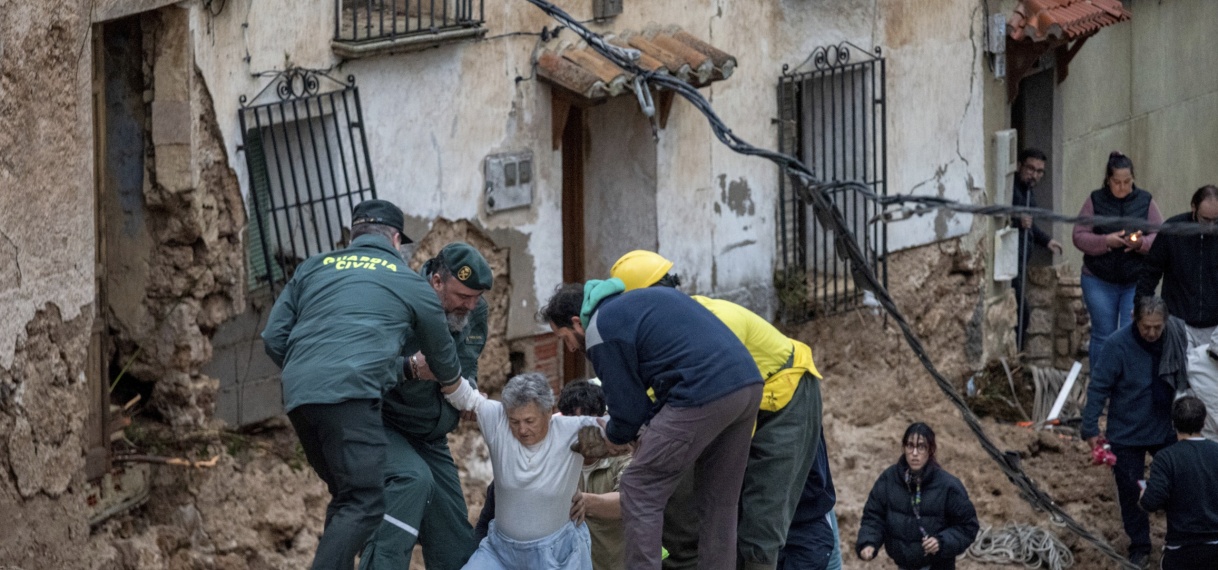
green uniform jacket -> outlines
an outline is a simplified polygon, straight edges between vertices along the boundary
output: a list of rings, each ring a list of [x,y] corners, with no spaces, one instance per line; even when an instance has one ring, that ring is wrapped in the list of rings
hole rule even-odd
[[[457,427],[461,415],[443,396],[437,382],[418,380],[407,377],[385,396],[383,410],[384,424],[405,436],[429,441],[445,436]],[[478,359],[487,340],[488,328],[488,303],[484,298],[479,300],[463,330],[452,335],[464,377],[476,388],[477,382]],[[413,339],[407,339],[405,355],[414,354]]]
[[[268,356],[283,369],[282,376],[285,412],[305,404],[330,404],[352,399],[377,399],[401,377],[402,351],[408,338],[421,347],[437,377],[450,382],[460,377],[461,369],[439,300],[430,285],[402,261],[400,255],[383,236],[366,235],[356,238],[348,248],[312,257],[300,265],[274,304],[262,336]]]

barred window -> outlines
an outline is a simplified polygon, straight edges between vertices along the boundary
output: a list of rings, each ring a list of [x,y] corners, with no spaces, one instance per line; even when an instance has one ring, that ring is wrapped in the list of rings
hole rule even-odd
[[[377,196],[363,127],[362,110],[353,77],[343,84],[321,74],[303,70],[291,70],[280,75],[261,95],[273,88],[278,100],[242,107],[240,117],[249,181],[247,255],[250,290],[269,285],[272,295],[280,289],[299,263],[311,256],[343,247],[349,240],[350,213],[355,204]],[[329,92],[319,92],[323,81],[339,85]]]
[[[335,0],[335,26],[333,48],[342,57],[355,58],[384,53],[432,47],[444,42],[478,37],[484,34],[484,0]]]
[[[812,62],[814,70],[788,73],[779,79],[779,146],[782,151],[797,157],[823,181],[861,181],[879,195],[886,195],[886,116],[884,60],[878,48],[872,52],[847,43],[816,48],[805,63]],[[807,204],[783,175],[780,184],[777,286],[783,319],[798,320],[846,311],[863,303],[863,291],[854,285],[849,263],[838,254],[832,231],[820,225]],[[875,220],[880,206],[855,189],[837,189],[830,195],[882,281],[887,282],[887,236],[884,224]]]

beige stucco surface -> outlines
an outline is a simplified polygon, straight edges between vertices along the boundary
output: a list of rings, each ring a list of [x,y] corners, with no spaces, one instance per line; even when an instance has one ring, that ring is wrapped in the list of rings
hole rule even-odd
[[[1091,38],[1070,65],[1068,79],[1058,86],[1062,121],[1061,211],[1076,214],[1089,192],[1101,186],[1107,154],[1117,149],[1129,155],[1135,164],[1136,184],[1152,192],[1165,217],[1187,211],[1190,196],[1199,186],[1218,182],[1218,162],[1211,158],[1213,148],[1218,148],[1218,51],[1212,50],[1212,27],[1218,20],[1218,3],[1195,0],[1161,3],[1141,0],[1129,3],[1133,20],[1112,26]],[[1066,259],[1077,268],[1081,263],[1081,253],[1073,247],[1066,247]]]
[[[64,318],[71,319],[90,307],[93,299],[93,191],[90,93],[91,77],[88,21],[84,15],[87,2],[45,3],[6,2],[0,5],[0,243],[0,328],[0,369],[12,366],[15,346],[26,337],[25,326],[37,311],[51,304],[58,306]]]

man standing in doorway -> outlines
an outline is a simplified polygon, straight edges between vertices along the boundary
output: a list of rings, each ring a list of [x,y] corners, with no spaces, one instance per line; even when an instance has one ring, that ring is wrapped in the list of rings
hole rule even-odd
[[[384,200],[366,200],[353,208],[352,244],[343,250],[316,255],[300,265],[276,300],[262,334],[267,354],[281,368],[285,409],[311,466],[327,486],[332,497],[312,566],[314,570],[352,569],[355,557],[384,515],[383,476],[386,459],[386,439],[381,416],[382,394],[398,380],[404,341],[415,349],[422,348],[444,385],[458,383],[461,371],[440,304],[423,279],[406,266],[397,249],[406,238],[402,232],[404,217],[399,208]]]
[[[1030,253],[1028,242],[1032,242],[1038,246],[1049,248],[1052,252],[1060,255],[1063,251],[1060,243],[1055,240],[1045,231],[1035,225],[1032,216],[1027,215],[1012,217],[1012,224],[1019,229],[1019,258],[1018,273],[1013,282],[1018,305],[1017,343],[1019,348],[1023,350],[1030,314],[1030,308],[1026,301],[1027,260]],[[1013,186],[1012,201],[1013,206],[1035,208],[1037,205],[1033,190],[1044,176],[1047,158],[1044,152],[1035,148],[1028,148],[1021,151],[1018,156],[1018,169]]]
[[[385,519],[364,548],[360,566],[362,570],[395,570],[408,568],[415,542],[422,545],[427,568],[431,570],[455,570],[461,568],[476,548],[457,469],[448,446],[447,435],[457,427],[461,413],[445,400],[425,357],[409,349],[404,380],[384,397],[384,420],[388,444],[385,477]],[[455,344],[464,376],[476,389],[478,360],[487,339],[488,304],[482,294],[493,286],[493,271],[479,251],[466,243],[456,242],[447,245],[420,269],[434,291],[447,318],[447,330]]]

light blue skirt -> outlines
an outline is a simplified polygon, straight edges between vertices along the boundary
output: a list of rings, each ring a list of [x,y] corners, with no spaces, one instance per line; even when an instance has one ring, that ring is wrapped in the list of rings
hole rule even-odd
[[[518,541],[507,537],[498,532],[495,521],[491,521],[488,534],[463,568],[467,570],[592,570],[590,533],[586,524],[575,525],[569,521],[551,535],[530,541]]]

